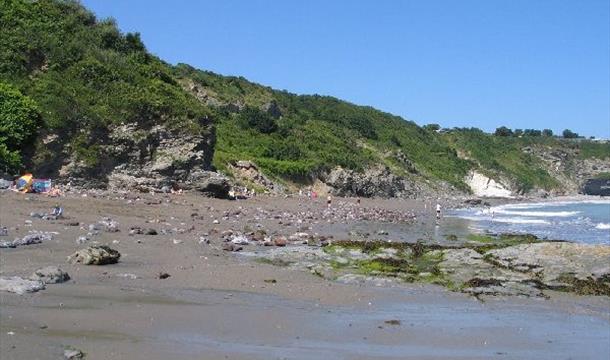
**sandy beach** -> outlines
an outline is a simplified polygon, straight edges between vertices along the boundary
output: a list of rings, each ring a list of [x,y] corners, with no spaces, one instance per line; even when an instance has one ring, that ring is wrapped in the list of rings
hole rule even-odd
[[[384,222],[340,217],[303,218],[300,222],[288,214],[322,214],[328,210],[322,199],[261,197],[240,201],[215,200],[194,195],[107,194],[70,194],[61,198],[6,192],[0,192],[0,225],[8,227],[8,240],[25,236],[31,231],[52,232],[54,239],[37,244],[0,249],[0,275],[26,277],[43,266],[59,266],[72,279],[62,284],[48,284],[44,290],[22,295],[0,291],[0,353],[3,359],[59,359],[67,346],[79,349],[90,359],[487,359],[607,359],[610,354],[610,299],[606,296],[581,296],[552,291],[548,298],[493,297],[482,300],[435,285],[402,283],[385,286],[343,284],[288,267],[272,266],[245,254],[277,248],[249,244],[240,252],[223,251],[222,232],[264,229],[270,234],[291,234],[302,231],[334,239],[346,239],[366,231],[389,240],[413,242],[420,238],[442,239],[446,234],[469,230],[452,218],[435,228],[429,204],[413,200],[362,200],[361,208],[388,210],[383,216],[405,216],[405,221]],[[67,257],[79,249],[96,244],[105,244],[122,253],[119,263],[100,266],[67,263]],[[118,223],[118,232],[101,231],[80,244],[75,240],[91,231],[88,226],[108,217]],[[58,203],[65,209],[63,219],[45,220],[30,216],[32,212],[49,212]],[[334,199],[333,207],[350,206],[355,206],[355,199]],[[130,234],[130,228],[154,229],[158,235]]]

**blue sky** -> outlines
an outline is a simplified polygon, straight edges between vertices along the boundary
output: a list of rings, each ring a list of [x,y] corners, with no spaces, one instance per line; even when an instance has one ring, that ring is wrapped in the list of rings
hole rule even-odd
[[[474,126],[490,131],[501,125],[517,128],[552,128],[556,133],[568,128],[587,136],[610,137],[610,1],[606,0],[417,0],[314,0],[302,1],[278,0],[166,1],[144,0],[81,0],[101,18],[114,17],[122,31],[139,31],[149,50],[171,64],[181,62],[226,75],[238,75],[262,84],[297,93],[331,95],[358,104],[367,105],[411,119],[420,124],[439,123],[446,127]]]

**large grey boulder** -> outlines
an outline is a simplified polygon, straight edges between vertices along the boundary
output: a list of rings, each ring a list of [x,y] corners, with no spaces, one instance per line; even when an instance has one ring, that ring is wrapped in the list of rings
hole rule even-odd
[[[224,199],[228,198],[231,187],[230,180],[225,176],[214,172],[207,171],[203,172],[199,172],[192,175],[192,183],[194,189],[207,196]]]
[[[48,267],[41,268],[37,270],[30,276],[29,280],[35,280],[44,282],[45,284],[49,284],[62,283],[71,279],[68,273],[55,266],[46,266]]]
[[[45,283],[39,280],[27,280],[20,277],[15,276],[13,277],[0,277],[0,291],[5,291],[15,293],[19,295],[36,292],[45,288]]]
[[[86,265],[100,265],[113,264],[118,262],[121,255],[118,251],[107,246],[102,245],[98,246],[92,246],[78,251],[67,258],[70,263],[76,264],[78,263]]]

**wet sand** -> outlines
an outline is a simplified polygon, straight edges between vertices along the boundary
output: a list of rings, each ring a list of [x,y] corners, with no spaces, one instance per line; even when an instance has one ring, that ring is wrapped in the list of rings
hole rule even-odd
[[[351,223],[307,221],[291,224],[273,217],[256,219],[258,208],[268,209],[273,215],[297,211],[324,212],[325,203],[299,199],[259,198],[234,202],[202,198],[194,195],[139,195],[142,199],[96,198],[73,195],[58,199],[2,192],[0,196],[0,225],[9,227],[9,239],[27,234],[30,230],[59,232],[52,241],[10,249],[0,249],[0,276],[27,276],[40,266],[55,265],[68,272],[72,279],[68,283],[47,285],[47,289],[31,294],[0,293],[0,354],[2,359],[61,359],[65,345],[81,349],[91,359],[449,359],[607,359],[610,355],[610,300],[606,297],[576,296],[558,293],[549,300],[510,298],[489,299],[485,302],[432,285],[406,284],[391,288],[337,284],[308,273],[256,262],[240,254],[222,251],[218,232],[228,229],[239,230],[259,224],[268,231],[288,235],[310,225],[308,232],[347,238],[347,231],[376,233],[378,227],[389,232],[388,238],[410,242],[437,232],[441,241],[444,234],[460,230],[461,224],[448,219],[437,228],[421,201],[367,200],[360,205],[414,211],[418,220],[408,224]],[[93,241],[110,246],[123,254],[118,264],[101,266],[71,265],[65,258],[79,248],[92,245]],[[102,232],[85,245],[77,245],[75,239],[87,233],[87,225],[107,216],[119,222],[121,231],[117,233]],[[54,203],[61,203],[69,219],[53,221],[30,218],[30,212],[49,212]],[[184,231],[166,235],[127,235],[131,226]],[[224,217],[224,212],[242,207],[241,215]],[[199,244],[199,237],[208,232],[211,244]],[[171,274],[167,279],[158,279],[159,272]],[[400,320],[400,325],[386,324],[386,320]],[[66,226],[73,221],[81,222],[81,226]],[[32,226],[25,226],[25,220],[32,220]]]

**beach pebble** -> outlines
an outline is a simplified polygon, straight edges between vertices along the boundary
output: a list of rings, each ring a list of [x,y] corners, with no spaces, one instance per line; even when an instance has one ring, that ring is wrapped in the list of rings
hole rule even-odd
[[[221,246],[224,251],[228,251],[235,252],[243,250],[243,247],[232,243],[225,243]]]
[[[91,239],[87,236],[79,236],[76,241],[77,244],[83,244],[89,241]]]
[[[273,244],[276,246],[283,247],[287,245],[287,241],[286,237],[282,236],[278,236],[273,239]]]
[[[65,349],[64,352],[64,359],[69,360],[73,360],[84,359],[84,353],[81,351],[77,349],[73,349],[71,348],[69,349]]]

